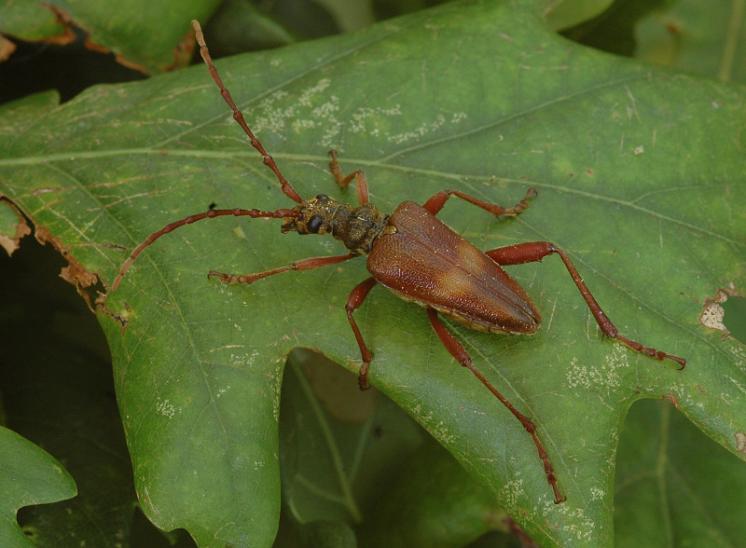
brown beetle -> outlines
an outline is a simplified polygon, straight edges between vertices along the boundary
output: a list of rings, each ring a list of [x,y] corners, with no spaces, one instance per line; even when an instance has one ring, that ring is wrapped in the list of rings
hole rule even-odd
[[[140,253],[160,237],[179,227],[205,219],[223,216],[242,216],[283,219],[282,231],[303,234],[330,234],[344,244],[350,252],[344,255],[309,258],[263,272],[237,275],[211,271],[208,276],[226,283],[252,283],[262,278],[291,270],[307,270],[339,263],[367,253],[367,267],[372,276],[353,288],[346,303],[346,313],[362,356],[359,380],[361,390],[368,387],[368,371],[373,355],[367,346],[353,315],[377,282],[384,285],[401,298],[424,306],[434,330],[450,354],[474,375],[517,418],[532,437],[557,503],[566,500],[559,488],[549,456],[536,432],[536,425],[512,405],[473,364],[464,347],[438,318],[439,312],[473,329],[486,332],[533,333],[539,328],[540,314],[524,290],[500,267],[542,260],[547,255],[555,253],[559,255],[603,333],[636,351],[658,360],[669,359],[684,367],[685,359],[643,345],[620,334],[593,297],[565,252],[548,242],[524,243],[482,252],[437,219],[436,215],[451,196],[456,196],[496,216],[516,216],[526,209],[535,192],[531,188],[519,203],[509,208],[486,202],[456,190],[439,191],[422,205],[405,201],[390,215],[385,215],[368,202],[368,186],[361,170],[343,176],[335,152],[331,151],[330,171],[342,189],[355,180],[359,207],[338,202],[323,194],[304,201],[282,174],[273,159],[253,133],[223,83],[212,61],[198,22],[192,21],[201,55],[233,115],[280,184],[282,192],[299,204],[293,208],[265,211],[253,209],[211,209],[174,222],[153,233],[135,249],[123,264],[111,287],[111,291],[116,290],[125,274]]]

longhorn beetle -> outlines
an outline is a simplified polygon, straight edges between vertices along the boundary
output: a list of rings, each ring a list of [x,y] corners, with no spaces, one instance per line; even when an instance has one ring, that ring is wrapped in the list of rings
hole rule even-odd
[[[504,332],[518,334],[535,333],[542,317],[523,288],[500,267],[539,261],[551,254],[558,254],[603,333],[635,351],[658,360],[670,359],[684,368],[686,361],[682,358],[641,344],[622,335],[602,310],[565,252],[550,242],[522,243],[482,252],[435,217],[450,197],[455,196],[498,217],[515,217],[525,210],[536,193],[530,188],[522,200],[511,208],[489,203],[457,190],[441,190],[421,205],[408,201],[399,205],[391,215],[386,215],[369,203],[367,181],[361,169],[343,176],[335,151],[330,151],[330,171],[341,189],[355,181],[359,206],[341,203],[323,194],[307,200],[302,198],[281,172],[272,157],[251,130],[222,81],[208,51],[199,23],[192,21],[201,56],[235,119],[278,181],[282,192],[299,205],[292,208],[267,211],[252,209],[211,209],[168,224],[145,239],[123,263],[111,286],[111,291],[115,291],[136,258],[159,238],[178,228],[201,220],[223,216],[283,219],[281,231],[305,234],[330,234],[343,243],[349,252],[343,255],[308,258],[262,272],[246,274],[230,274],[210,270],[208,277],[226,283],[250,284],[260,279],[291,270],[307,270],[340,263],[367,253],[367,267],[372,276],[353,288],[344,309],[363,358],[358,377],[361,390],[368,388],[368,370],[373,357],[353,316],[374,286],[379,283],[403,299],[422,305],[435,332],[449,353],[475,376],[520,422],[532,438],[557,504],[567,499],[559,489],[551,461],[532,421],[518,410],[474,365],[463,345],[439,319],[440,313],[475,330],[494,333]]]

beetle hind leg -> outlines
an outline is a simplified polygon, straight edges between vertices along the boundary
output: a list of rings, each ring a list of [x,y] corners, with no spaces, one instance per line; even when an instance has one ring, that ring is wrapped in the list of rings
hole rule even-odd
[[[600,328],[605,335],[618,341],[635,351],[658,360],[668,359],[677,363],[680,370],[685,368],[686,362],[684,358],[646,346],[619,333],[618,329],[607,316],[593,296],[567,254],[551,242],[530,242],[495,249],[484,252],[491,258],[500,265],[513,265],[540,261],[548,255],[557,253],[560,257]]]
[[[531,436],[543,465],[547,480],[554,493],[554,501],[557,505],[567,499],[559,489],[555,473],[547,452],[537,434],[535,424],[513,406],[511,402],[474,366],[469,355],[461,344],[440,320],[436,311],[428,306],[427,314],[433,328],[447,350],[460,364],[468,369],[519,421]]]

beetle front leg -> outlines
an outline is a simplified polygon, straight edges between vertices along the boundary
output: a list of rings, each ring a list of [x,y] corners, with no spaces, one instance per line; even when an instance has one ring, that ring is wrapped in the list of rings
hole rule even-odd
[[[348,319],[360,350],[363,363],[359,371],[358,381],[360,389],[363,390],[370,388],[367,378],[368,374],[368,370],[373,357],[372,353],[368,348],[364,340],[357,324],[353,316],[353,312],[362,305],[369,292],[377,283],[375,279],[371,277],[365,280],[354,288],[350,294],[345,307]]]
[[[343,175],[337,158],[337,154],[335,150],[330,150],[329,153],[331,159],[329,163],[330,170],[336,181],[341,188],[345,189],[353,179],[357,182],[357,188],[358,200],[360,205],[368,205],[368,189],[367,180],[362,170],[357,170],[346,176]]]
[[[547,452],[536,432],[536,426],[530,419],[517,410],[507,398],[474,366],[470,357],[462,345],[439,319],[436,311],[428,306],[427,314],[433,328],[443,344],[449,352],[460,364],[468,369],[521,423],[526,430],[531,436],[543,465],[547,480],[553,491],[556,505],[564,501],[566,497],[560,492],[555,474]]]
[[[353,258],[359,255],[350,253],[345,255],[308,258],[290,263],[292,264],[260,272],[248,274],[231,274],[215,271],[210,271],[207,278],[216,278],[224,283],[231,284],[239,283],[246,284],[252,283],[260,279],[291,270],[303,271],[301,270],[309,270],[342,262]]]
[[[468,202],[497,216],[516,216],[523,212],[529,205],[529,200],[537,195],[535,189],[529,188],[522,200],[512,207],[506,208],[497,204],[489,203],[457,190],[445,190],[437,193],[427,200],[422,206],[435,216],[442,208],[448,199],[452,196],[458,197]]]
[[[618,329],[607,316],[593,296],[567,254],[561,249],[549,242],[530,242],[528,243],[518,244],[487,251],[487,255],[500,265],[514,265],[540,261],[549,254],[555,253],[559,255],[590,310],[600,328],[604,334],[619,341],[635,351],[658,360],[669,359],[679,364],[679,369],[683,369],[686,364],[686,359],[643,345],[620,334]]]

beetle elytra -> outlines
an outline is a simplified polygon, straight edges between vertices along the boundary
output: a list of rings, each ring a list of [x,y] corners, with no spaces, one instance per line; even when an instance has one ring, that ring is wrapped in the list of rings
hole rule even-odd
[[[445,190],[437,193],[421,205],[407,201],[399,205],[391,215],[384,214],[368,202],[368,183],[361,170],[343,176],[335,152],[331,151],[330,171],[342,189],[355,182],[359,206],[342,203],[322,194],[307,200],[302,198],[281,172],[274,160],[251,130],[221,79],[208,51],[199,23],[194,20],[193,25],[202,58],[233,115],[280,185],[280,190],[298,205],[291,208],[268,211],[253,209],[211,209],[171,223],[148,236],[123,263],[110,289],[116,290],[131,265],[143,251],[161,237],[175,229],[201,220],[223,216],[283,219],[282,231],[303,234],[329,234],[344,244],[348,254],[308,258],[262,272],[247,274],[234,274],[212,271],[207,275],[222,282],[246,284],[290,270],[308,270],[343,262],[367,254],[367,267],[371,276],[355,287],[349,295],[345,310],[362,358],[359,374],[360,388],[367,388],[369,367],[373,358],[354,316],[374,285],[381,284],[402,298],[424,306],[433,329],[449,353],[468,370],[509,410],[531,436],[557,504],[564,501],[551,461],[532,421],[518,410],[474,365],[463,345],[439,318],[444,315],[476,330],[495,333],[533,333],[538,329],[541,317],[525,290],[500,267],[538,261],[551,254],[559,256],[603,333],[635,351],[658,360],[669,359],[684,367],[686,362],[683,358],[646,346],[622,335],[602,310],[566,253],[550,242],[523,243],[482,252],[435,217],[450,197],[457,197],[493,215],[514,217],[522,213],[535,193],[531,188],[514,207],[505,207],[484,201],[458,190]]]

